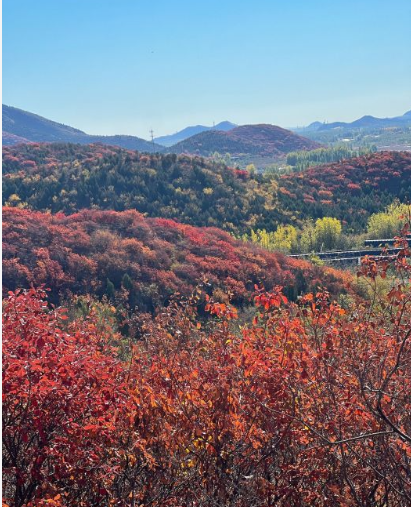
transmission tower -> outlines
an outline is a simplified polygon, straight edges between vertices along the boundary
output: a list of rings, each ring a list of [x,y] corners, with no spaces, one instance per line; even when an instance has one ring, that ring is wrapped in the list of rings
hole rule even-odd
[[[152,128],[149,132],[150,132],[151,139],[153,151],[153,154],[155,150],[154,149],[154,132]]]

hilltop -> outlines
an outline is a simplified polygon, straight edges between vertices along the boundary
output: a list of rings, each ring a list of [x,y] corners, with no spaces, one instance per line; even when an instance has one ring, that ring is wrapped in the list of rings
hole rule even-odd
[[[203,132],[181,142],[169,148],[168,152],[179,153],[189,153],[204,156],[209,156],[216,152],[224,154],[229,152],[231,156],[238,157],[259,157],[267,159],[282,159],[289,151],[308,150],[316,149],[321,146],[319,143],[300,136],[290,131],[277,126],[266,124],[258,124],[256,125],[246,125],[237,127],[226,132],[220,131],[214,131]]]
[[[238,126],[228,121],[223,121],[214,126],[206,126],[202,125],[190,126],[183,129],[179,131],[174,134],[158,137],[154,139],[156,143],[163,146],[168,147],[172,146],[186,139],[202,132],[214,130],[221,131],[227,131],[232,129]]]
[[[104,136],[90,135],[78,129],[53,121],[32,113],[13,107],[2,105],[2,112],[3,145],[10,145],[31,142],[68,142],[82,144],[99,143],[147,152],[160,151],[162,147],[140,138],[134,136],[124,135]]]
[[[340,122],[324,123],[320,125],[318,130],[331,130],[337,128],[364,128],[387,127],[401,127],[406,125],[411,126],[411,115],[409,110],[408,112],[401,116],[390,118],[381,118],[375,117],[371,115],[366,115],[352,122]]]

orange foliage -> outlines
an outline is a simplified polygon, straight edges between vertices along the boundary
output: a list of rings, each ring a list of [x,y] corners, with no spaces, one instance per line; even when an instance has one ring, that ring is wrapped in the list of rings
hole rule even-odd
[[[377,275],[385,276],[388,269],[397,271],[394,283],[388,295],[372,304],[359,303],[343,310],[325,291],[306,295],[296,303],[290,303],[277,286],[268,293],[256,287],[254,322],[237,328],[237,312],[228,304],[208,299],[207,310],[213,315],[203,326],[196,313],[199,290],[185,302],[174,303],[155,317],[139,314],[141,335],[120,361],[110,328],[98,330],[92,313],[88,319],[67,324],[64,311],[47,307],[43,292],[11,293],[4,304],[3,390],[4,394],[4,502],[17,507],[54,505],[68,507],[151,505],[156,506],[249,506],[310,507],[408,505],[410,500],[411,414],[411,311],[409,250],[405,241],[401,242],[403,249],[394,261],[366,259],[359,274],[373,283]]]
[[[341,272],[330,272],[300,260],[290,259],[279,253],[271,253],[235,239],[227,233],[215,228],[198,228],[162,218],[148,219],[133,210],[123,212],[101,211],[85,211],[69,216],[61,214],[53,215],[14,208],[3,208],[3,283],[7,291],[44,284],[52,290],[52,302],[59,302],[61,295],[80,294],[104,294],[108,278],[113,283],[117,293],[122,290],[123,276],[128,275],[132,281],[129,288],[129,305],[151,310],[156,306],[166,303],[175,292],[188,295],[204,276],[208,279],[211,289],[218,288],[232,293],[233,300],[238,306],[250,302],[254,284],[263,284],[268,290],[277,284],[283,285],[288,296],[294,299],[302,293],[324,286],[334,294],[345,290],[349,278]]]

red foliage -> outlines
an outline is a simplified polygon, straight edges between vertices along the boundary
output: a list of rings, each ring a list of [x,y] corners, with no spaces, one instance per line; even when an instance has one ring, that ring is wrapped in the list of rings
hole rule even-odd
[[[237,176],[238,177],[242,179],[246,179],[249,178],[249,174],[248,171],[245,170],[235,169],[235,173]]]
[[[4,304],[3,329],[3,443],[5,450],[3,457],[4,497],[13,498],[12,505],[37,505],[35,498],[46,499],[62,495],[63,504],[84,505],[82,489],[87,491],[89,503],[92,498],[96,505],[106,497],[105,486],[116,462],[113,448],[119,436],[113,429],[119,429],[124,413],[123,369],[115,358],[117,352],[109,345],[108,337],[98,332],[93,317],[81,324],[63,330],[66,317],[62,309],[50,311],[44,301],[45,292],[31,290],[26,293],[11,294]]]
[[[411,267],[407,262],[408,248],[405,242],[396,262],[367,260],[360,271],[371,280],[394,267],[398,274],[391,291],[374,305],[359,302],[346,311],[332,301],[326,292],[306,295],[297,303],[289,303],[277,286],[269,294],[257,288],[255,322],[236,329],[237,312],[229,304],[208,300],[207,309],[215,317],[202,326],[195,313],[197,293],[184,305],[173,305],[153,319],[140,314],[141,340],[131,346],[122,363],[116,357],[116,351],[110,344],[110,330],[96,324],[92,314],[85,322],[64,323],[64,311],[47,308],[41,292],[10,294],[4,305],[3,415],[4,419],[4,502],[17,507],[54,505],[64,507],[105,505],[208,506],[264,507],[268,505],[310,507],[408,505],[411,495],[409,480],[411,451],[410,393],[411,385],[411,300],[408,283]]]
[[[396,198],[403,201],[409,198],[411,190],[411,152],[379,152],[373,154],[331,164],[310,168],[302,172],[283,175],[279,181],[279,197],[285,207],[294,213],[299,212],[304,216],[315,218],[330,215],[346,221],[351,226],[359,230],[366,225],[366,217],[375,212],[381,211]]]
[[[316,287],[318,279],[333,293],[342,290],[349,277],[340,273],[315,267],[308,263],[266,251],[236,240],[222,230],[211,228],[197,228],[166,219],[147,219],[137,212],[85,211],[71,216],[46,214],[13,208],[3,208],[3,261],[4,265],[3,282],[6,290],[43,284],[52,289],[53,301],[58,302],[59,295],[95,293],[102,295],[105,290],[108,278],[120,291],[123,277],[126,273],[132,280],[131,294],[132,304],[152,310],[153,305],[164,303],[174,292],[188,294],[203,277],[207,278],[213,287],[231,291],[234,303],[241,304],[249,300],[255,284],[262,284],[268,289],[278,284],[286,285],[288,295],[294,298],[304,290]]]
[[[394,180],[409,178],[411,171],[411,154],[406,152],[381,152],[370,155],[364,156],[333,164],[310,168],[303,172],[296,174],[282,175],[280,191],[299,191],[303,189],[306,194],[312,195],[320,187],[319,195],[324,195],[324,191],[330,192],[330,198],[333,193],[340,194],[354,189],[364,191],[369,191],[373,189],[384,189],[391,186]]]

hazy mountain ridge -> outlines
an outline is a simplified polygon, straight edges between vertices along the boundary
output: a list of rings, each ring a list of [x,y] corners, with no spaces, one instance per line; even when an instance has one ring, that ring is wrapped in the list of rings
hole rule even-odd
[[[237,127],[237,125],[228,121],[223,121],[211,127],[202,125],[190,126],[183,129],[179,131],[174,134],[163,136],[158,137],[154,139],[155,142],[163,146],[168,147],[172,146],[186,139],[202,132],[214,130],[227,131]]]
[[[366,115],[351,122],[344,122],[338,121],[329,123],[325,122],[316,121],[305,127],[299,127],[290,129],[295,132],[314,131],[323,131],[341,128],[351,129],[352,128],[368,128],[399,127],[403,127],[407,125],[411,125],[411,110],[400,116],[384,118],[380,118],[370,115]]]
[[[133,136],[127,135],[115,135],[111,136],[91,135],[80,130],[13,107],[3,105],[3,142],[5,146],[23,143],[52,142],[65,142],[80,144],[94,144],[99,143],[143,152],[172,153],[184,153],[203,156],[209,156],[217,152],[224,154],[229,153],[237,159],[241,158],[242,165],[252,162],[259,166],[282,158],[290,151],[315,149],[322,146],[315,141],[304,138],[290,131],[274,125],[264,124],[236,126],[228,121],[224,121],[212,127],[207,127],[202,125],[190,126],[171,136],[164,136],[155,140],[165,143],[169,143],[179,138],[185,139],[168,147]]]
[[[224,155],[228,153],[232,156],[232,163],[244,167],[251,163],[261,169],[273,163],[281,162],[290,151],[312,150],[327,145],[349,141],[354,146],[368,146],[373,143],[379,150],[411,151],[411,111],[407,111],[403,116],[382,119],[367,115],[350,123],[338,122],[331,123],[313,122],[309,126],[287,130],[271,124],[261,124],[236,126],[226,120],[212,127],[200,125],[187,127],[173,135],[158,137],[154,141],[161,141],[163,145],[130,135],[91,135],[80,130],[14,107],[3,105],[3,145],[8,146],[21,143],[44,142],[67,142],[79,144],[93,144],[98,143],[151,153],[183,153],[202,156],[211,156],[216,152]],[[170,142],[181,140],[170,146]]]
[[[96,135],[90,135],[80,130],[48,119],[43,117],[11,106],[2,105],[3,139],[3,144],[8,145],[17,144],[23,142],[69,142],[81,144],[102,143],[102,144],[113,145],[129,149],[151,152],[155,151],[159,151],[163,148],[150,142],[135,136],[123,135],[106,136]]]

